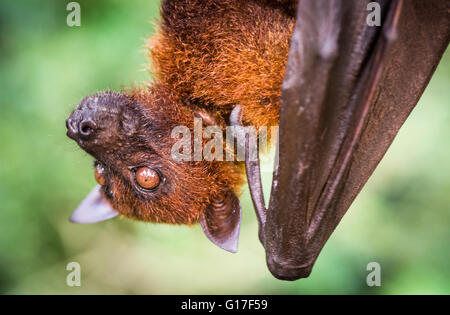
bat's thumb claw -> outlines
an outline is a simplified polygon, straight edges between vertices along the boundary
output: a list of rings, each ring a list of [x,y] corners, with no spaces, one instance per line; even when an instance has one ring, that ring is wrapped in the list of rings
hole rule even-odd
[[[242,126],[242,110],[241,106],[237,105],[238,106],[235,106],[230,115],[230,124],[233,126]]]

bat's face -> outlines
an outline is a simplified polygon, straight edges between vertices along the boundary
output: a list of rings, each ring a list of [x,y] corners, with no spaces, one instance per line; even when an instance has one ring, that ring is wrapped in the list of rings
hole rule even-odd
[[[95,94],[84,98],[66,121],[68,136],[77,142],[82,149],[94,157],[94,172],[96,180],[101,187],[100,195],[114,211],[121,215],[138,220],[176,224],[192,224],[204,220],[203,229],[207,228],[206,215],[214,225],[214,209],[228,204],[230,214],[240,210],[238,200],[229,189],[234,175],[226,176],[228,166],[204,161],[196,162],[176,162],[171,155],[172,146],[178,140],[171,137],[171,130],[180,123],[175,114],[169,110],[168,100],[149,94],[144,97],[107,91]],[[231,226],[236,227],[236,219]],[[228,221],[226,229],[231,229]],[[87,209],[88,213],[95,210]]]

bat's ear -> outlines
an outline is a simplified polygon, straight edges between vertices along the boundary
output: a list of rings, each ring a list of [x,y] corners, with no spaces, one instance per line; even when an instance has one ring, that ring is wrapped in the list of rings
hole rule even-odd
[[[79,223],[83,224],[90,223],[94,223],[110,219],[116,217],[119,213],[111,207],[111,205],[106,201],[104,197],[101,193],[101,186],[97,185],[86,197],[76,209],[72,214],[69,220],[74,223]]]
[[[226,195],[223,200],[216,200],[211,203],[201,215],[199,220],[205,234],[213,243],[223,249],[233,253],[237,252],[241,218],[241,208],[239,200],[233,192],[229,191]]]

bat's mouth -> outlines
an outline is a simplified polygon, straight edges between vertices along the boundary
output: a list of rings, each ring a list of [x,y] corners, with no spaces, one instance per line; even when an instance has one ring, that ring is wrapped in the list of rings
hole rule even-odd
[[[67,136],[72,139],[76,141],[77,141],[76,133],[67,126],[67,130],[68,129],[66,133]],[[66,125],[68,124],[66,120]]]

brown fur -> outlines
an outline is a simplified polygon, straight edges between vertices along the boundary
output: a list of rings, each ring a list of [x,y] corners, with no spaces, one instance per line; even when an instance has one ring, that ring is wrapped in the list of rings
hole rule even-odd
[[[166,86],[175,93],[188,105],[202,106],[226,119],[235,105],[241,105],[243,109],[243,121],[245,125],[260,126],[278,125],[281,89],[289,47],[289,39],[294,21],[293,17],[287,14],[283,5],[267,7],[266,1],[246,1],[228,0],[222,1],[206,0],[178,0],[176,1],[164,1],[161,14],[162,18],[158,34],[151,39],[148,46],[152,63],[151,68],[156,81]]]

